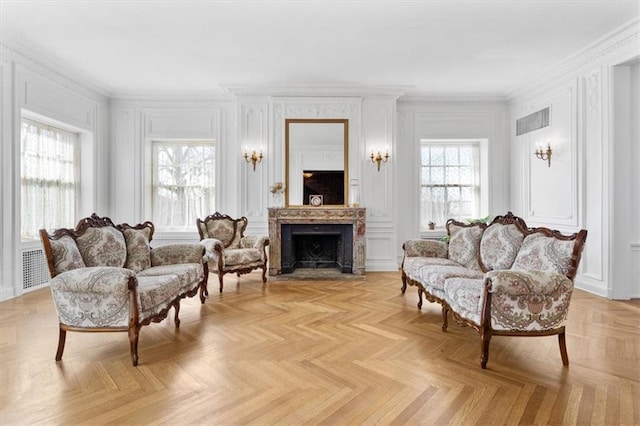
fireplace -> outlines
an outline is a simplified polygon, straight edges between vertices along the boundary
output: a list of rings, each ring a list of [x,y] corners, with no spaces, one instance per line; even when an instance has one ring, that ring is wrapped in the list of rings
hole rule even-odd
[[[297,268],[309,268],[313,269],[336,268],[341,272],[364,276],[365,272],[366,225],[365,227],[366,208],[357,208],[330,206],[317,207],[269,208],[269,276],[292,273]]]
[[[352,273],[353,255],[353,225],[349,224],[281,224],[281,265],[283,274],[291,273],[297,268],[335,268],[344,273]]]

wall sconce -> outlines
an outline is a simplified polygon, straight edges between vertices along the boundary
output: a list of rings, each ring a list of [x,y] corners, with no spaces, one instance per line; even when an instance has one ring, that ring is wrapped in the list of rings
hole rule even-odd
[[[262,149],[260,149],[259,154],[253,147],[251,150],[251,154],[249,154],[249,152],[245,147],[245,151],[243,156],[246,162],[248,163],[252,163],[254,172],[256,169],[256,164],[261,162],[264,156],[263,155]]]
[[[377,164],[377,170],[380,171],[380,169],[381,163],[385,163],[389,160],[390,156],[389,152],[388,151],[388,147],[385,151],[384,156],[380,150],[378,150],[376,154],[375,149],[376,148],[373,148],[371,153],[370,158],[372,162],[373,163]]]
[[[537,143],[535,153],[536,157],[544,161],[548,161],[548,167],[550,167],[551,163],[551,158],[553,150],[552,149],[550,145],[550,141],[547,141],[547,145],[546,150],[543,150],[543,146],[541,143]]]

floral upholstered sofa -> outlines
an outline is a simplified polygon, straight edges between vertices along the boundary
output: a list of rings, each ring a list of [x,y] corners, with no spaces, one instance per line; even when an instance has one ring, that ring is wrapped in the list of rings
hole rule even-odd
[[[404,256],[402,264],[402,293],[410,285],[418,287],[418,308],[422,307],[422,297],[442,305],[443,331],[447,330],[449,314],[460,324],[471,326],[481,335],[481,368],[487,368],[490,338],[495,335],[518,336],[535,336],[558,335],[563,365],[568,365],[565,337],[565,324],[575,276],[587,234],[585,229],[569,236],[546,228],[528,228],[523,220],[510,213],[497,217],[488,225],[481,223],[466,224],[451,220],[447,221],[448,242],[433,240],[410,240],[403,243]]]
[[[40,233],[51,276],[50,286],[59,319],[59,338],[56,360],[60,361],[63,354],[67,331],[127,331],[129,336],[132,362],[135,367],[138,363],[138,338],[141,327],[165,319],[173,306],[175,312],[174,322],[177,328],[180,322],[179,317],[180,299],[200,293],[200,299],[203,304],[207,290],[208,269],[203,247],[198,244],[173,244],[150,249],[150,243],[154,230],[153,223],[147,222],[134,226],[126,224],[114,225],[111,219],[94,215],[79,221],[75,229],[58,229],[52,235],[42,228]]]

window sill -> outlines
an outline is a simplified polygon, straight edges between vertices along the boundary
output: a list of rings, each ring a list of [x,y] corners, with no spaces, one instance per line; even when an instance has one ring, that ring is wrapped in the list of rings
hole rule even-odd
[[[447,232],[445,228],[441,228],[439,229],[423,231],[420,232],[420,238],[425,239],[441,239],[447,236]]]

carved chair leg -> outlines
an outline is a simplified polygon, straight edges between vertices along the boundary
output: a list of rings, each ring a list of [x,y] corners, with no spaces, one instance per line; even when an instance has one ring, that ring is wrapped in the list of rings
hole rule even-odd
[[[178,299],[174,304],[174,313],[175,311],[174,317],[174,321],[176,328],[179,328],[180,324],[179,314],[180,306],[180,299]]]
[[[219,292],[222,293],[223,289],[223,275],[222,273],[218,273],[219,283]]]
[[[206,296],[208,296],[207,283],[206,281],[202,283],[200,287],[200,300],[202,304],[204,304],[206,299]]]
[[[489,346],[491,338],[491,334],[488,330],[483,330],[481,338],[481,368],[485,370],[488,361],[489,353]]]
[[[138,349],[139,329],[137,325],[129,327],[128,332],[130,343],[131,353],[131,357],[133,366],[138,366]]]
[[[401,290],[402,294],[406,294],[405,293],[407,286],[407,278],[405,273],[403,271],[402,276],[402,285]]]
[[[418,292],[419,300],[417,307],[421,310],[423,302],[422,295],[422,290],[419,286],[418,288]]]
[[[564,366],[568,366],[569,362],[566,345],[565,331],[563,330],[562,332],[558,334],[558,338],[562,360]]]
[[[67,331],[60,326],[59,331],[59,338],[57,350],[55,360],[59,362],[62,358],[64,350],[66,339],[66,333]]]
[[[267,270],[267,269],[266,265],[262,267],[262,280],[263,284],[266,284],[267,280],[266,276]]]
[[[443,318],[442,331],[445,332],[446,332],[448,328],[448,314],[449,310],[443,306],[442,309],[442,320]]]

